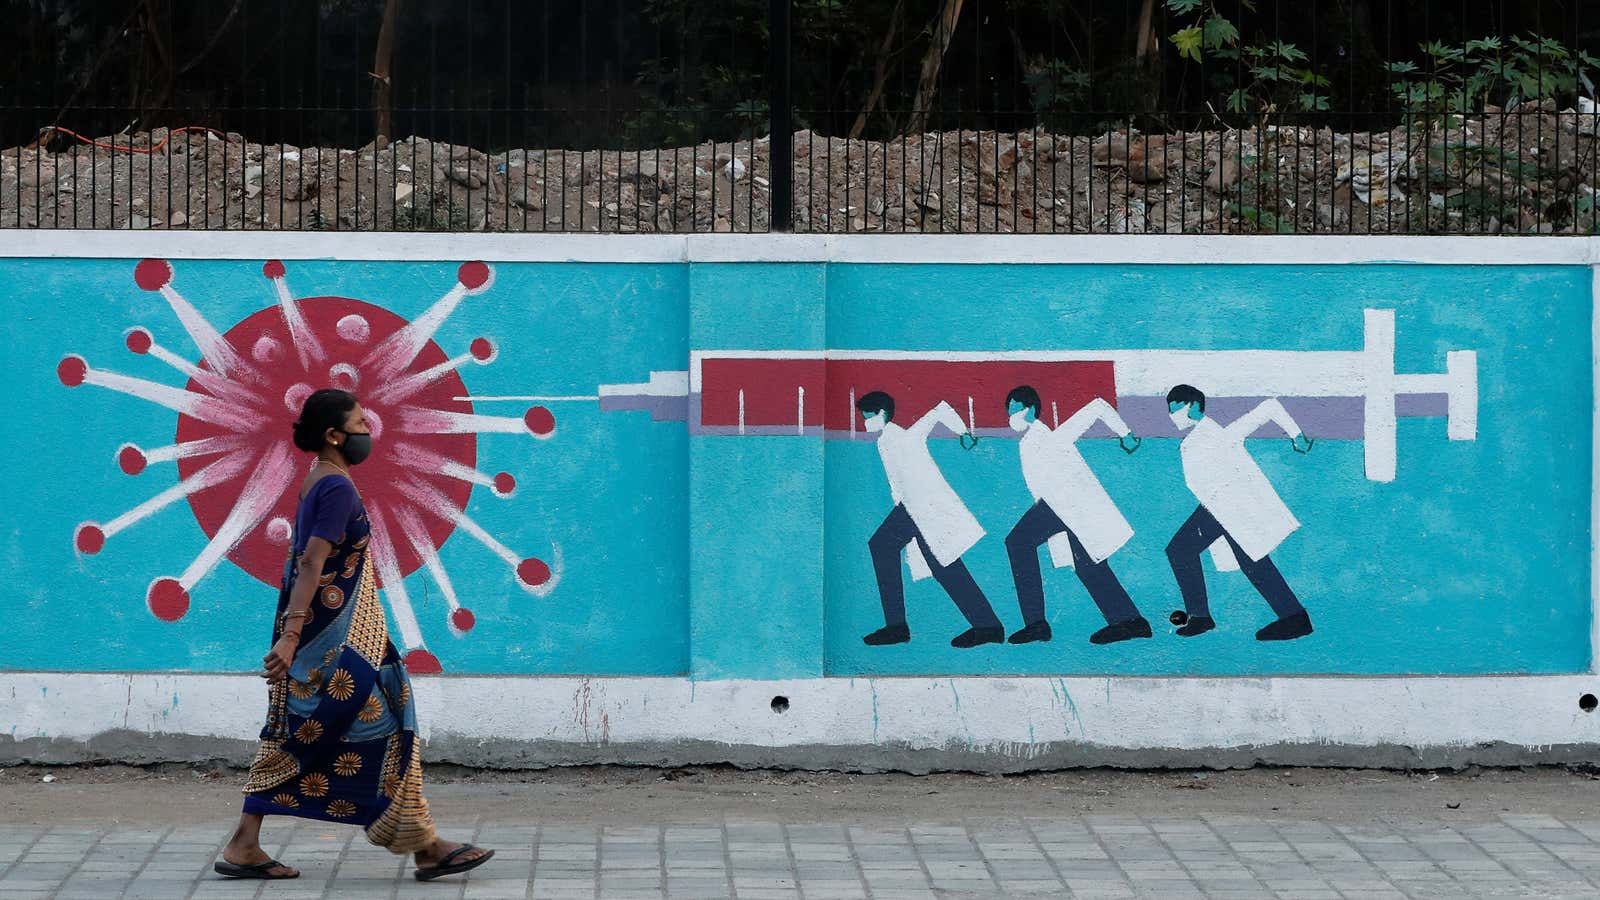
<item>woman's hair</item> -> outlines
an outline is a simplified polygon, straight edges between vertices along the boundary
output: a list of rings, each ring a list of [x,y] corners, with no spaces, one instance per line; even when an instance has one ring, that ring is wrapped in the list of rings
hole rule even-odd
[[[300,417],[293,425],[293,441],[296,447],[307,452],[319,452],[324,444],[327,428],[343,429],[346,417],[358,402],[356,397],[347,391],[336,389],[320,389],[311,394],[304,403]]]

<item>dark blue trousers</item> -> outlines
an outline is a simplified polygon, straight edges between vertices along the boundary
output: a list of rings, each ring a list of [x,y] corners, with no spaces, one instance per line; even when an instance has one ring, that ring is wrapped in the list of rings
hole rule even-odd
[[[1200,555],[1219,538],[1226,540],[1247,579],[1268,603],[1280,619],[1306,611],[1275,565],[1267,555],[1253,562],[1210,512],[1202,504],[1181,527],[1165,549],[1183,597],[1186,611],[1190,617],[1211,617]]]
[[[899,503],[890,513],[869,540],[869,548],[879,589],[886,625],[904,625],[906,621],[901,551],[914,540],[932,568],[933,576],[973,627],[998,628],[1003,627],[985,596],[960,559],[941,567],[922,534],[903,505]]]
[[[1076,536],[1044,501],[1040,500],[1023,515],[1006,538],[1005,543],[1011,566],[1020,608],[1026,625],[1045,621],[1045,604],[1038,548],[1056,534],[1065,532],[1068,537],[1076,573],[1109,625],[1140,618],[1140,614],[1111,568],[1108,561],[1093,562]]]

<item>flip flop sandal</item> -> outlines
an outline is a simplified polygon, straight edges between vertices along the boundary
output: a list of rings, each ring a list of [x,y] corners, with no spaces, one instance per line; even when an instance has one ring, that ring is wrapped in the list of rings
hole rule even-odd
[[[240,879],[282,880],[296,878],[300,876],[298,872],[292,875],[272,875],[269,871],[276,867],[289,868],[275,860],[270,860],[256,865],[237,865],[224,860],[220,860],[214,863],[214,871],[226,877]]]
[[[464,844],[448,854],[435,866],[417,868],[413,874],[418,881],[428,881],[442,877],[469,871],[486,862],[494,856],[495,850],[488,850],[481,856],[468,861],[454,864],[450,861],[465,853],[478,848],[471,844]]]

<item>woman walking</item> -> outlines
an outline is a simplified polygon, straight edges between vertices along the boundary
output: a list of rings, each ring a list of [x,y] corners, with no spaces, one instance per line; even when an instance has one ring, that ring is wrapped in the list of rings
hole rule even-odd
[[[318,455],[302,486],[274,624],[273,644],[263,663],[270,690],[267,718],[244,792],[247,796],[239,824],[215,866],[217,873],[236,878],[283,879],[297,877],[300,872],[269,857],[258,842],[264,815],[278,814],[356,824],[364,827],[369,841],[396,854],[413,853],[420,881],[471,870],[491,858],[494,851],[438,839],[423,795],[412,692],[399,656],[388,639],[386,619],[377,592],[369,550],[370,523],[349,470],[369,456],[373,438],[358,400],[346,391],[324,389],[310,395],[294,428],[295,446]]]

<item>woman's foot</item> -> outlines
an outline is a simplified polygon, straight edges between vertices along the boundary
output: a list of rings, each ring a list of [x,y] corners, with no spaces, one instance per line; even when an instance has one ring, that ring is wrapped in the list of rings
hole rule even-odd
[[[231,842],[223,848],[222,857],[223,861],[236,867],[253,868],[259,873],[249,877],[275,879],[289,879],[298,877],[300,873],[297,869],[276,862],[257,844],[236,844]],[[268,863],[274,863],[264,869],[256,868]]]
[[[433,843],[413,855],[417,865],[416,876],[419,880],[426,880],[467,871],[485,862],[493,855],[494,851],[470,845],[436,839]]]

